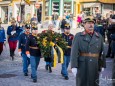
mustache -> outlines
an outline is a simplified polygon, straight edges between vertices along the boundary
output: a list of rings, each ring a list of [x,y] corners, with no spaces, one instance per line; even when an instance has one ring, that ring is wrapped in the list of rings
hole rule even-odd
[[[89,28],[93,28],[93,26],[89,26]]]

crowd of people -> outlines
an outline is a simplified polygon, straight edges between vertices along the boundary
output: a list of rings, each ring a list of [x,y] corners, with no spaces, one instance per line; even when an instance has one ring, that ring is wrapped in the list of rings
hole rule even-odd
[[[76,78],[76,86],[98,86],[98,82],[95,81],[100,79],[99,78],[99,74],[102,70],[102,73],[106,67],[106,57],[109,57],[114,58],[113,63],[112,77],[113,81],[113,86],[115,86],[114,80],[115,80],[115,32],[115,13],[113,12],[109,12],[111,13],[106,15],[110,17],[104,18],[98,14],[99,15],[92,18],[93,17],[86,17],[86,16],[80,19],[81,16],[78,16],[76,22],[79,22],[78,25],[79,29],[81,25],[83,28],[84,26],[84,31],[82,32],[76,33],[75,37],[71,32],[70,34],[70,30],[72,27],[72,23],[74,19],[72,15],[66,14],[68,15],[64,16],[59,25],[59,28],[61,28],[61,32],[62,38],[66,40],[67,44],[67,48],[64,53],[64,61],[62,65],[61,75],[63,76],[65,80],[69,80],[68,71],[67,71],[70,61],[71,63],[71,69],[73,74]],[[15,52],[18,42],[18,50],[19,56],[22,56],[23,64],[23,70],[24,76],[28,76],[28,66],[31,65],[31,77],[33,81],[33,82],[37,82],[37,69],[39,65],[40,60],[42,56],[42,54],[39,46],[37,40],[38,29],[39,30],[36,25],[37,21],[36,21],[35,17],[31,19],[30,24],[29,23],[23,24],[19,24],[21,25],[17,27],[15,19],[12,19],[11,24],[7,29],[7,38],[9,46],[10,56],[14,61]],[[3,44],[4,46],[6,40],[5,31],[0,22],[0,56],[3,50]],[[57,24],[58,15],[54,13],[52,16],[52,24],[49,24],[47,30],[55,31],[54,27],[55,28]],[[48,72],[51,73],[52,71],[52,61],[50,58],[45,60],[46,64],[45,69],[50,71]],[[107,35],[108,46],[108,50],[107,55],[105,55],[104,48],[104,44],[106,37]],[[77,26],[76,29],[77,31]]]

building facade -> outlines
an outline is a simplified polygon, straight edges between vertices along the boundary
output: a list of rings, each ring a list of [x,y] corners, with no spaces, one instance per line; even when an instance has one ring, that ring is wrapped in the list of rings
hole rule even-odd
[[[47,18],[45,17],[49,17],[50,20],[51,18],[51,17],[54,12],[57,13],[60,18],[62,18],[64,14],[65,15],[66,13],[73,14],[74,16],[78,15],[76,14],[79,13],[80,9],[79,11],[80,7],[80,5],[77,1],[79,0],[30,0],[31,4],[29,6],[27,3],[26,4],[24,0],[0,0],[0,18],[2,18],[2,22],[5,23],[11,22],[10,21],[13,16],[18,22],[19,22],[23,20],[30,20],[31,16],[32,18],[35,13],[38,19],[38,21],[42,22],[43,21]]]
[[[13,17],[19,22],[21,22],[23,20],[27,21],[25,20],[30,20],[31,16],[32,18],[35,13],[37,14],[37,10],[40,9],[35,7],[36,0],[30,0],[31,4],[29,6],[27,3],[26,4],[24,0],[0,0],[0,18],[2,19],[2,23],[6,23],[6,24],[10,22],[11,18]],[[41,2],[43,0],[39,1]]]
[[[104,16],[110,11],[115,10],[115,0],[80,0],[81,8],[86,14],[88,16],[95,14],[97,10],[101,13],[102,13],[103,17]]]
[[[44,4],[45,2],[45,8],[44,6],[45,11],[44,14],[45,12],[45,17],[50,17],[50,19],[53,13],[59,14],[58,15],[61,19],[66,13],[73,14],[75,17],[76,15],[76,0],[45,0]]]

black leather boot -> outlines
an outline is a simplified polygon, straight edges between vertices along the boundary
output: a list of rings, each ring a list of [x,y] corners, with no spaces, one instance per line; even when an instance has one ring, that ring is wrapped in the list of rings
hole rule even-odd
[[[50,67],[48,64],[49,68],[49,73],[53,72],[52,71],[51,65]]]
[[[13,50],[11,48],[10,51],[10,55],[12,59],[13,62],[14,59]]]
[[[37,79],[33,79],[33,82],[36,83],[37,81]]]
[[[45,69],[48,70],[48,65],[47,66],[46,64]]]

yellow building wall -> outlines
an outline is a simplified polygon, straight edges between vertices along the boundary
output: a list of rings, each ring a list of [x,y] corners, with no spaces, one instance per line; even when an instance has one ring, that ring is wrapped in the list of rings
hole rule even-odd
[[[99,0],[100,2],[105,3],[111,3],[111,4],[115,3],[115,0]]]
[[[115,3],[115,0],[80,0],[80,2],[99,2],[97,1],[104,3],[111,3],[111,4]]]
[[[80,1],[82,0],[76,0],[76,14],[77,12],[76,17],[79,13],[80,15],[81,7]]]

